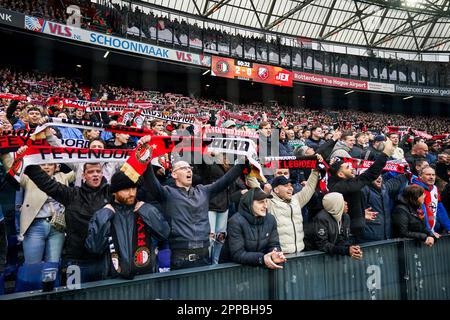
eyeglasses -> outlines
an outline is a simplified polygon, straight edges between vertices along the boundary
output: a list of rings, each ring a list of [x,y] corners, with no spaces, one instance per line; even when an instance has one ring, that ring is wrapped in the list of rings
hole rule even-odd
[[[177,168],[172,171],[173,172],[177,171],[178,170],[184,170],[184,171],[188,170],[192,171],[193,169],[193,167],[191,166],[183,166],[178,168]]]

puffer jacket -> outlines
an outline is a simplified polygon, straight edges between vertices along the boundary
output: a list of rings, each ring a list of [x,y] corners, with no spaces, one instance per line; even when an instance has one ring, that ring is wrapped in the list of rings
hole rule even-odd
[[[155,207],[146,203],[141,206],[135,214],[134,210],[134,206],[129,206],[112,202],[115,212],[107,208],[102,208],[95,213],[89,224],[88,233],[85,244],[88,251],[94,254],[101,255],[105,260],[105,265],[109,265],[108,272],[108,276],[117,276],[118,274],[111,262],[111,255],[108,238],[112,236],[115,249],[119,256],[120,275],[126,278],[131,278],[135,275],[140,274],[153,273],[156,269],[156,258],[153,238],[159,241],[167,240],[170,230],[169,226],[159,210]],[[138,223],[137,225],[138,216],[140,216],[145,227],[143,231],[146,234],[145,253],[141,252],[143,245],[139,251],[137,233]]]
[[[416,208],[411,207],[403,197],[401,195],[393,212],[393,222],[394,236],[398,237],[402,237],[415,239],[424,242],[427,237],[434,237],[433,233],[428,229],[425,222],[423,218],[419,217],[419,215]]]
[[[89,261],[96,260],[96,257],[85,250],[85,240],[87,236],[89,222],[95,212],[101,208],[110,201],[111,197],[109,185],[104,177],[102,183],[98,188],[92,188],[83,183],[82,187],[68,187],[52,179],[37,165],[32,165],[25,168],[25,173],[41,190],[66,207],[65,213],[66,227],[65,253],[64,257],[69,260],[72,259],[84,261]]]
[[[259,266],[264,265],[264,255],[270,252],[274,249],[280,250],[280,247],[275,217],[269,214],[263,217],[254,215],[252,208],[254,193],[254,189],[250,189],[242,198],[240,202],[238,212],[232,216],[228,222],[227,236],[224,249],[221,255],[221,261],[231,261],[243,264]]]
[[[318,181],[318,172],[313,170],[304,188],[299,192],[293,195],[290,202],[281,199],[272,191],[273,198],[269,200],[269,212],[275,217],[277,224],[277,229],[281,248],[284,253],[292,253],[301,252],[305,246],[303,241],[304,237],[302,209],[309,201],[313,195]]]

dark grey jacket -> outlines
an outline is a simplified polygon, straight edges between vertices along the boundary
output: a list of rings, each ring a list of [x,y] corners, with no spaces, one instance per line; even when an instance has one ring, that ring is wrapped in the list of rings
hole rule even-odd
[[[152,238],[161,241],[167,240],[170,230],[167,222],[159,211],[153,206],[147,203],[141,206],[137,212],[133,212],[135,206],[129,206],[113,203],[115,213],[109,209],[103,208],[97,211],[92,218],[89,224],[88,235],[86,239],[85,245],[88,251],[94,254],[102,256],[108,266],[109,274],[113,276],[117,275],[116,270],[112,268],[108,237],[113,237],[116,251],[119,253],[119,263],[121,270],[121,275],[129,279],[136,274],[153,273],[156,268],[156,257]],[[142,266],[135,263],[135,255],[137,247],[137,242],[136,231],[138,214],[141,218],[145,226],[145,232],[147,236],[147,247],[150,251],[149,262]]]
[[[162,211],[169,223],[171,229],[169,238],[169,242],[171,249],[186,249],[205,248],[209,246],[209,237],[210,229],[208,213],[210,198],[224,190],[240,176],[246,165],[236,165],[217,181],[208,185],[198,185],[187,190],[183,188],[167,186],[162,186],[156,178],[152,169],[147,169],[144,175],[144,182],[145,188],[155,195],[161,204]]]
[[[365,240],[373,241],[391,239],[392,237],[392,211],[394,207],[394,203],[401,192],[407,184],[408,180],[405,175],[400,175],[398,176],[382,182],[381,190],[376,188],[372,185],[363,188],[363,198],[365,202],[364,208],[372,207],[372,211],[378,212],[375,220],[371,221],[367,221],[361,238]]]
[[[253,215],[252,207],[254,191],[256,189],[250,189],[242,198],[240,202],[238,212],[231,217],[228,222],[226,245],[221,256],[221,262],[227,261],[231,261],[243,264],[252,265],[264,265],[264,254],[271,252],[275,247],[279,252],[281,250],[275,217],[269,213],[264,217],[257,217]]]
[[[323,209],[314,217],[312,222],[305,229],[305,241],[308,250],[319,250],[332,255],[336,254],[341,255],[349,255],[349,247],[353,244],[349,237],[350,231],[350,219],[347,214],[343,214],[340,228],[335,218],[324,209]]]

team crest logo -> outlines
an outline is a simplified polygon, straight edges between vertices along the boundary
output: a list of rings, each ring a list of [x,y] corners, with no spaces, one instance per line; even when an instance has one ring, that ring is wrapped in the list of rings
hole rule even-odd
[[[319,228],[318,235],[320,236],[324,236],[325,235],[325,231],[322,227],[320,230]]]
[[[127,123],[128,121],[132,120],[134,116],[134,112],[129,112],[125,113],[125,114],[123,118],[123,122]]]
[[[216,68],[218,72],[223,73],[228,73],[229,69],[229,66],[227,62],[223,61],[218,61],[216,65]]]
[[[259,67],[258,70],[258,75],[262,80],[266,80],[269,76],[269,72],[267,68],[265,67]]]
[[[139,116],[135,118],[134,121],[137,127],[141,127],[142,126],[144,122],[144,118],[141,116]]]
[[[137,267],[143,267],[148,265],[150,261],[150,250],[146,247],[140,247],[135,253],[134,258],[134,262]]]
[[[432,203],[431,202],[428,206],[433,214],[436,213],[437,208],[436,204]]]
[[[36,18],[28,16],[26,16],[25,19],[25,29],[31,30],[37,32],[43,32],[45,21],[44,19]]]
[[[145,144],[142,145],[137,148],[136,153],[136,158],[141,164],[145,164],[150,160],[151,154],[151,149],[152,149],[149,145]]]

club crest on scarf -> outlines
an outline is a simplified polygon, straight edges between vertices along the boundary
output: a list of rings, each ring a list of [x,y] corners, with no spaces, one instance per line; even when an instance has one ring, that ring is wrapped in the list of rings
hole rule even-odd
[[[134,256],[134,262],[137,267],[143,267],[147,266],[150,262],[150,250],[146,247],[141,247],[137,249]]]
[[[144,164],[148,163],[152,153],[152,147],[146,144],[143,144],[136,149],[136,158],[139,163]]]

